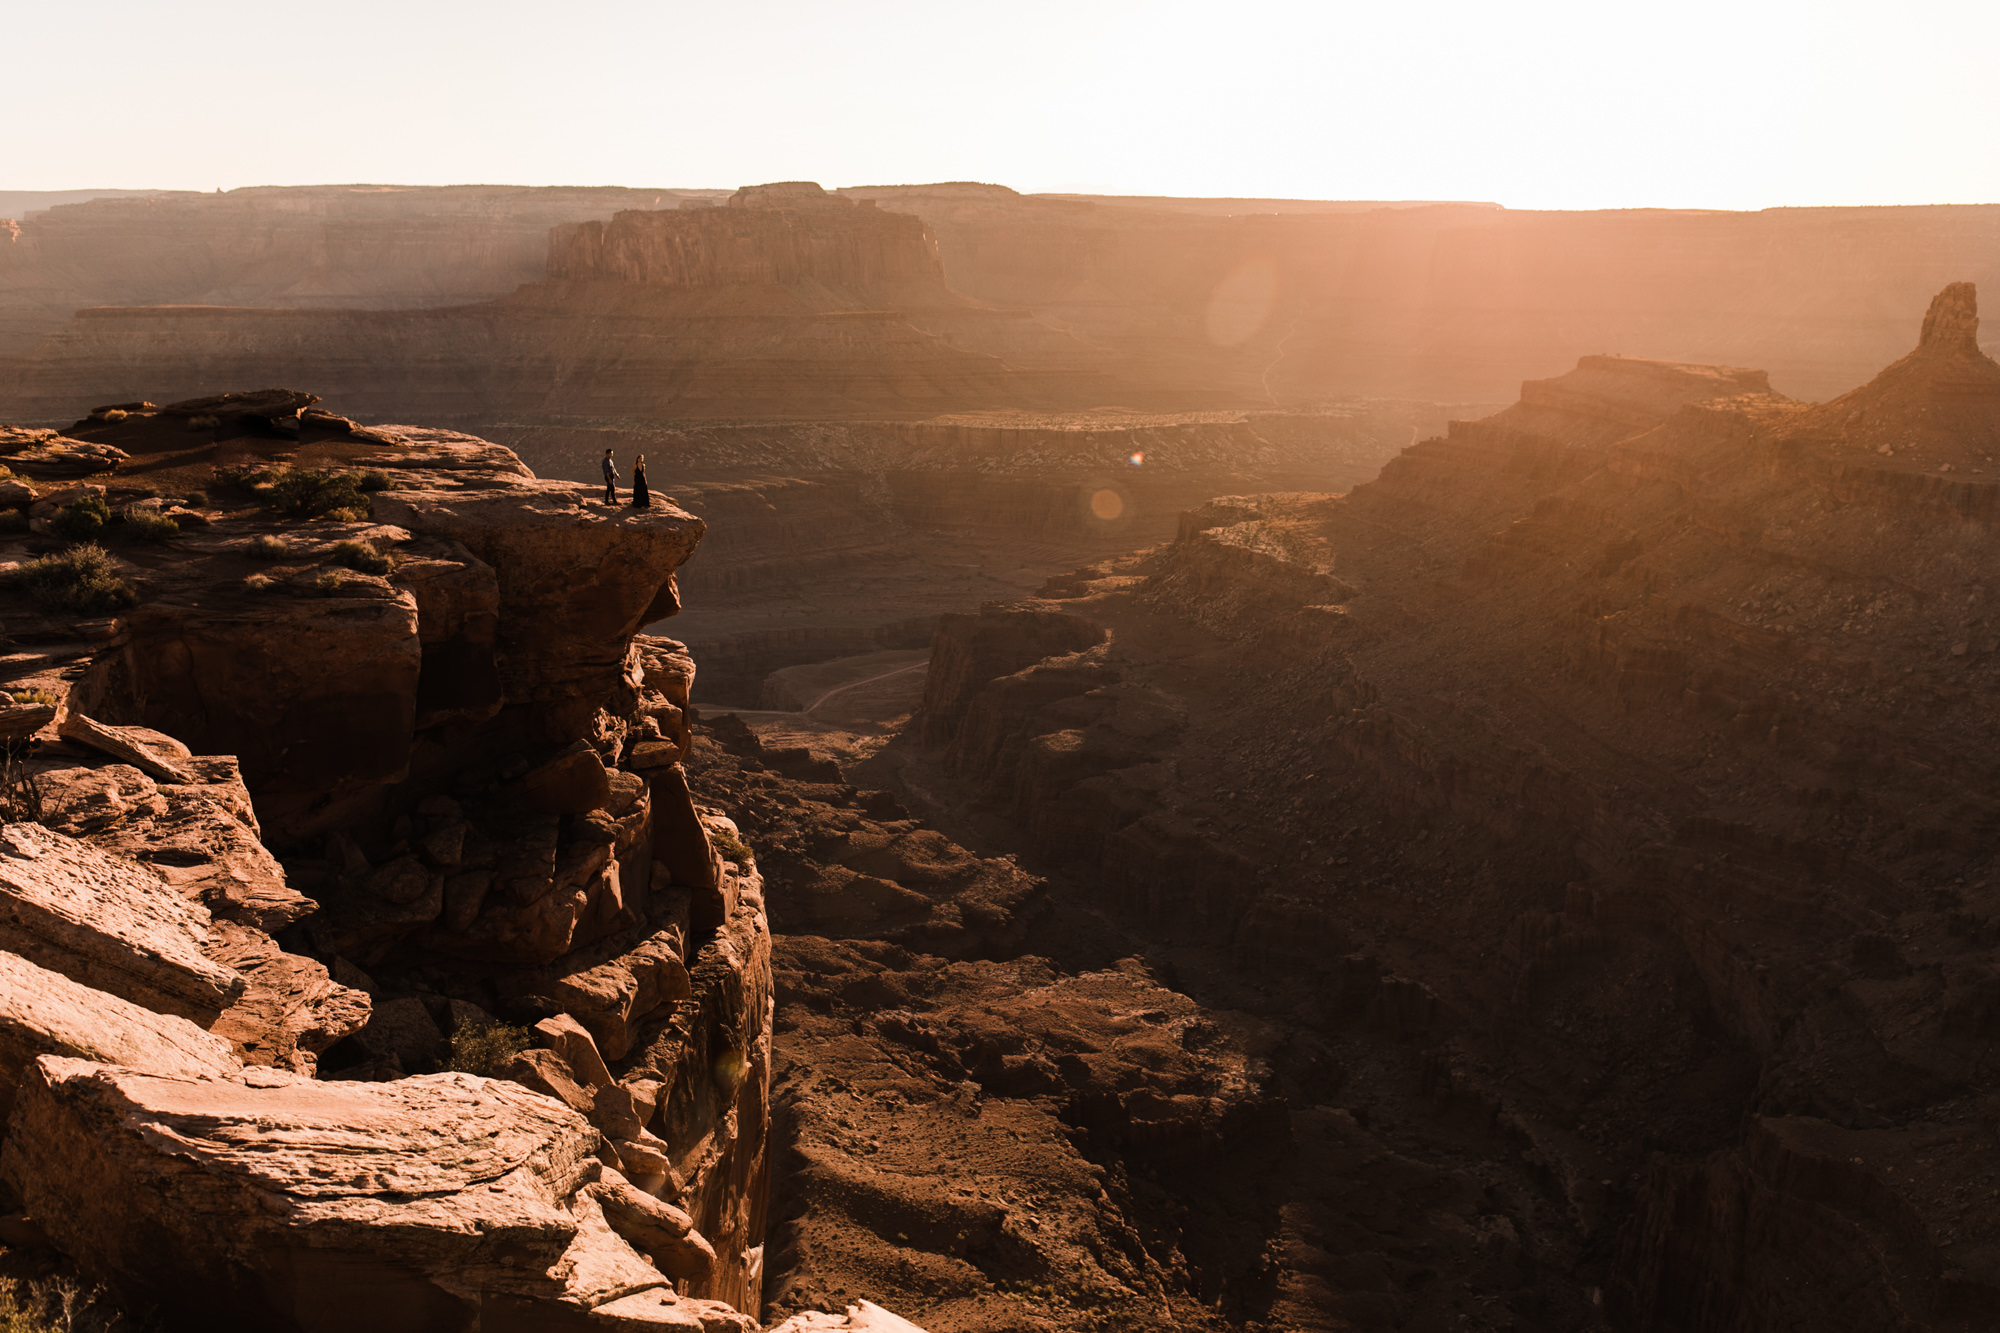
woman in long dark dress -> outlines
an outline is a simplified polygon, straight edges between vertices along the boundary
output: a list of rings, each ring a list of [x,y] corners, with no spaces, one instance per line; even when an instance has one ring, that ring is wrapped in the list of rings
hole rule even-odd
[[[635,456],[632,475],[632,508],[650,508],[650,495],[644,468],[644,458],[642,454]]]

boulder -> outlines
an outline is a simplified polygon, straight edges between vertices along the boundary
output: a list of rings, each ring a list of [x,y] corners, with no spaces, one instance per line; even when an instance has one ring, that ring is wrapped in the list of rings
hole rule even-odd
[[[587,1115],[594,1109],[594,1094],[578,1083],[572,1070],[558,1053],[545,1049],[533,1049],[518,1053],[501,1070],[499,1076],[561,1103],[582,1115]]]
[[[63,738],[110,755],[141,770],[156,781],[182,784],[195,783],[199,779],[186,762],[193,755],[188,747],[169,736],[147,728],[109,726],[95,721],[76,709],[70,709],[57,729]]]
[[[844,1316],[813,1311],[797,1314],[770,1329],[768,1333],[925,1333],[920,1327],[864,1298],[847,1308]]]
[[[637,1028],[662,1006],[691,996],[690,976],[682,959],[683,939],[680,930],[668,929],[647,936],[629,950],[590,966],[588,954],[531,982],[531,991],[552,1001],[583,1026],[607,1060],[620,1060],[632,1049]]]
[[[0,952],[0,1126],[4,1126],[26,1068],[38,1056],[49,1054],[124,1065],[187,1078],[223,1077],[242,1067],[225,1038],[205,1032],[184,1018],[159,1014],[76,982],[11,953]]]
[[[182,1326],[421,1333],[446,1328],[566,1333],[608,1329],[709,1328],[755,1333],[755,1324],[730,1310],[676,1297],[667,1277],[633,1247],[652,1247],[678,1267],[690,1267],[706,1243],[691,1229],[676,1236],[678,1217],[607,1178],[594,1153],[598,1133],[566,1107],[507,1082],[451,1073],[380,1083],[322,1083],[277,1070],[250,1069],[233,1078],[193,1079],[44,1055],[24,1078],[0,1172],[61,1249],[130,1304],[167,1310]]]
[[[244,1064],[273,1066],[312,1075],[319,1055],[341,1039],[362,1029],[369,1021],[372,1006],[367,992],[337,983],[324,966],[311,959],[284,951],[264,932],[231,920],[215,921],[208,956],[243,976],[247,989],[208,1030],[228,1040]]]
[[[301,411],[321,401],[318,395],[289,389],[262,390],[224,393],[168,404],[157,409],[161,416],[187,417],[206,416],[222,420],[249,417],[266,420],[300,417]]]
[[[578,740],[555,757],[525,773],[515,784],[514,795],[528,809],[543,813],[562,814],[580,814],[605,807],[611,799],[611,785],[602,759],[588,743]]]
[[[283,868],[262,842],[258,821],[234,759],[199,755],[183,762],[192,775],[189,784],[162,783],[155,788],[166,809],[147,819],[134,819],[130,813],[120,822],[89,835],[87,841],[104,850],[144,862],[184,895],[198,900],[218,919],[237,920],[265,932],[275,932],[315,911],[315,902],[290,887]]]
[[[70,837],[36,825],[16,824],[0,828],[0,946],[82,983],[152,1009],[210,1023],[242,994],[246,984],[234,971],[209,959],[203,952],[211,937],[211,915],[150,873]]]
[[[596,1044],[587,1030],[568,1014],[559,1014],[535,1023],[533,1031],[547,1043],[547,1048],[560,1057],[572,1072],[576,1082],[592,1089],[602,1089],[611,1085],[613,1081]]]
[[[57,710],[52,704],[0,704],[0,742],[18,741],[29,737],[54,720]]]
[[[129,457],[126,452],[108,444],[75,440],[48,429],[13,427],[0,427],[0,458],[10,470],[32,478],[47,479],[78,477],[107,470]]]
[[[370,1018],[356,1040],[360,1048],[373,1058],[394,1057],[402,1069],[430,1071],[435,1069],[449,1051],[449,1043],[421,999],[411,996],[375,1001]]]

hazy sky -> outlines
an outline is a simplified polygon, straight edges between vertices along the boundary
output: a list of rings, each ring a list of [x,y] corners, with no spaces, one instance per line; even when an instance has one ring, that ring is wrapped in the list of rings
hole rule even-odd
[[[1602,0],[1375,0],[1371,3],[1125,3],[1120,0],[1021,0],[1007,5],[895,0],[576,0],[564,5],[516,1],[80,0],[5,7],[0,189],[197,188],[330,182],[592,184],[718,187],[804,177],[833,186],[977,178],[1033,191],[1345,198],[1478,198],[1526,208],[2000,202],[2000,4],[1990,0],[1727,0],[1655,5]]]

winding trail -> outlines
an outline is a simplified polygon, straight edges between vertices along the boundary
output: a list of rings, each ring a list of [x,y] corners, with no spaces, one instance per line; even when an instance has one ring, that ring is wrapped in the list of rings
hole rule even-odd
[[[865,678],[837,686],[824,692],[797,711],[808,715],[832,698],[847,691],[895,676],[926,669],[928,665],[928,658],[922,661],[898,668],[894,668]]]

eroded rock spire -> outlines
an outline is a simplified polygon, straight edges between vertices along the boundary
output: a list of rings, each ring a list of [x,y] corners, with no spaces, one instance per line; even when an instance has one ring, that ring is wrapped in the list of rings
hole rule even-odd
[[[1975,283],[1957,282],[1945,286],[1932,301],[1922,327],[1920,347],[1944,352],[1977,355],[1979,351],[1977,339],[1978,320]]]

